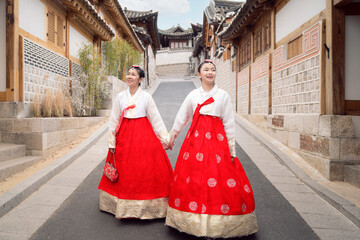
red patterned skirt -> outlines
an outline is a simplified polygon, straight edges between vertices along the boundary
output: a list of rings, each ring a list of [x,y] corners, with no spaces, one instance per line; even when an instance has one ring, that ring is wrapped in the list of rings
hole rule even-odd
[[[181,231],[189,233],[198,236],[223,237],[231,237],[250,234],[257,231],[257,224],[254,211],[255,207],[253,192],[251,186],[244,170],[241,164],[236,157],[232,162],[227,140],[222,121],[219,117],[200,115],[192,133],[188,133],[184,141],[178,157],[175,169],[171,192],[169,198],[169,206],[166,224],[176,228]],[[242,220],[246,226],[240,226],[234,233],[229,233],[229,229],[235,230]],[[233,217],[225,224],[226,220],[229,215]],[[220,226],[212,226],[213,223]],[[217,229],[215,233],[211,229]],[[191,226],[195,224],[197,228]],[[214,217],[215,214],[220,217]],[[221,222],[216,222],[220,219]]]

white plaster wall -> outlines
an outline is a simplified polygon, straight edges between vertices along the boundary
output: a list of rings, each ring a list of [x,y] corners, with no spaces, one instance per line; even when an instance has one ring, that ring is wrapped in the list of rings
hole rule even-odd
[[[0,1],[0,49],[0,91],[6,91],[6,26],[5,1]]]
[[[46,17],[45,6],[40,0],[19,0],[19,27],[40,39],[45,40],[45,21]],[[0,1],[3,2],[5,1]]]
[[[292,0],[284,6],[276,15],[276,22],[275,20],[276,28],[276,42],[287,36],[289,34],[316,15],[326,8],[326,0]]]
[[[148,49],[149,61],[148,65],[149,75],[149,81],[150,87],[154,81],[155,81],[157,77],[156,72],[156,61],[154,53],[151,46],[149,44]]]
[[[74,28],[70,25],[69,36],[69,51],[70,55],[76,58],[79,58],[78,53],[79,49],[84,45],[82,44],[91,44],[91,42]]]
[[[360,67],[359,69],[360,63],[360,44],[359,46],[360,40],[360,16],[346,16],[345,19],[345,100],[360,100]]]
[[[189,63],[189,58],[192,54],[192,50],[188,50],[180,51],[181,50],[175,51],[170,51],[164,50],[166,51],[158,51],[156,57],[156,65],[165,65],[181,63]]]

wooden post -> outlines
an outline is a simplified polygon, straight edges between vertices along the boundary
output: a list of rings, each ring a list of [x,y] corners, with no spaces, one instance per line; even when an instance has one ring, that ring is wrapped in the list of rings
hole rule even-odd
[[[326,43],[325,51],[327,51],[325,89],[326,87],[326,114],[331,115],[340,115],[345,114],[345,58],[344,54],[345,50],[345,15],[343,10],[334,7],[333,0],[326,0]]]
[[[18,32],[19,20],[18,22],[19,11],[18,7],[19,5],[18,0],[6,0],[6,101],[14,102],[19,100],[19,71],[18,67],[19,61],[19,41]]]

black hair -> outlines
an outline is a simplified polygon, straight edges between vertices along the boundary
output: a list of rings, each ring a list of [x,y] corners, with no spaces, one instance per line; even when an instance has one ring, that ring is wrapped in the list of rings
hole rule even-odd
[[[198,72],[199,74],[202,66],[202,65],[206,63],[210,63],[214,65],[214,66],[216,70],[216,67],[212,60],[208,59],[205,59],[204,61],[199,64],[198,68]]]
[[[139,75],[139,78],[144,78],[145,76],[145,72],[144,71],[140,66],[136,65],[132,65],[130,69],[132,68],[136,70]]]

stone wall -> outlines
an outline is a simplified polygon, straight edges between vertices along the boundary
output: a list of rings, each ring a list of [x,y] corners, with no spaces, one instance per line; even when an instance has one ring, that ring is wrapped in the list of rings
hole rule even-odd
[[[248,114],[249,112],[249,87],[250,75],[250,71],[249,67],[246,67],[246,68],[239,72],[238,75],[238,96],[237,101],[238,106],[237,111],[239,114]]]
[[[303,33],[303,47],[304,49],[302,53],[290,59],[286,59],[287,52],[286,50],[286,46],[283,45],[274,51],[273,63],[274,67],[272,77],[272,114],[290,114],[294,113],[301,114],[311,114],[320,113],[320,84],[321,78],[320,59],[321,23],[317,23]]]
[[[36,93],[43,97],[46,88],[53,92],[55,92],[69,84],[68,75],[69,77],[69,61],[68,59],[53,52],[25,38],[24,39],[24,103],[32,103]]]
[[[217,71],[216,82],[219,88],[223,89],[223,90],[227,91],[230,96],[233,108],[234,110],[236,106],[236,71],[232,72],[231,64],[231,60],[229,60],[223,61],[222,57],[218,58],[214,58],[213,61],[215,63]]]
[[[254,62],[251,66],[251,109],[251,114],[268,114],[269,112],[269,60],[270,56],[269,54],[260,58]]]
[[[189,76],[189,63],[177,63],[179,64],[160,65],[157,66],[156,69],[158,76],[164,78],[182,78],[185,76]]]
[[[27,155],[38,155],[46,157],[58,150],[62,148],[83,135],[92,127],[100,123],[104,123],[108,121],[108,117],[73,117],[71,118],[24,118],[20,119],[12,118],[0,118],[0,138],[2,142],[27,145]]]

